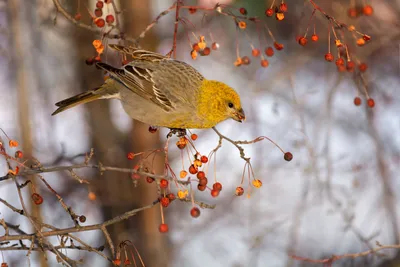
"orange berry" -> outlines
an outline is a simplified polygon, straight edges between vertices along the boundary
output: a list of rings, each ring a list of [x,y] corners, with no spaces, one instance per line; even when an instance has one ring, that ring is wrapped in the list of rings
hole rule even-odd
[[[22,151],[19,150],[15,152],[15,158],[22,158],[23,156],[23,155]]]
[[[127,157],[129,160],[133,160],[135,156],[133,152],[129,152],[127,155]]]
[[[371,108],[373,108],[375,106],[375,102],[374,99],[370,98],[367,100],[367,105]]]
[[[258,179],[254,180],[253,179],[252,183],[254,187],[259,188],[262,186],[262,181]]]
[[[314,33],[311,37],[311,40],[315,42],[317,42],[319,40],[319,36],[315,34]]]
[[[299,44],[303,46],[305,46],[307,43],[308,42],[306,38],[304,37],[300,37],[298,41]]]
[[[96,200],[96,194],[92,192],[89,192],[88,195],[89,200],[93,201]]]
[[[33,201],[36,205],[41,205],[43,202],[43,197],[37,193],[33,193],[31,196],[31,197]]]
[[[257,57],[261,54],[259,49],[254,48],[253,50],[252,48],[252,55],[255,57]]]
[[[268,60],[264,59],[263,60],[262,59],[260,63],[261,65],[261,66],[265,68],[268,67],[269,64]]]
[[[272,8],[268,8],[265,12],[265,15],[269,17],[272,17],[274,13],[273,9]]]
[[[163,223],[162,224],[161,223],[159,227],[159,231],[160,233],[164,233],[168,232],[169,229],[167,224]]]
[[[357,39],[356,43],[358,46],[362,46],[365,45],[366,41],[362,38],[358,38],[360,39]]]
[[[194,174],[196,174],[198,172],[198,168],[193,164],[189,167],[189,173]]]
[[[190,54],[191,54],[192,59],[195,60],[197,59],[197,56],[198,54],[196,50],[192,50]]]
[[[222,184],[218,182],[217,182],[213,184],[213,189],[216,190],[221,191],[222,189]]]
[[[243,62],[242,59],[243,58],[238,57],[234,63],[234,65],[238,67],[239,66],[241,66]]]
[[[196,167],[201,167],[202,165],[202,164],[201,160],[197,159],[193,162],[193,165]]]
[[[245,65],[249,65],[251,63],[251,59],[250,61],[249,57],[245,56],[243,58],[242,56],[242,60],[241,58],[243,64]]]
[[[244,191],[243,187],[239,186],[237,188],[236,186],[235,194],[236,196],[240,196],[243,195]]]
[[[193,141],[197,140],[198,136],[197,134],[193,134],[192,133],[191,138]]]
[[[109,25],[113,23],[115,20],[114,16],[110,14],[111,15],[107,15],[106,18],[107,25],[108,23]]]
[[[185,192],[181,190],[179,190],[177,194],[178,198],[181,199],[185,199],[187,194],[187,191]]]
[[[278,50],[283,50],[284,46],[285,45],[275,42],[274,43],[274,47]]]
[[[373,9],[371,5],[367,5],[363,7],[363,11],[364,15],[369,16],[371,16],[373,13]]]
[[[199,208],[195,207],[193,207],[190,211],[191,216],[195,218],[199,217],[200,216],[200,212]]]
[[[186,142],[184,141],[179,140],[176,142],[176,146],[180,149],[184,149],[186,146]]]
[[[359,69],[361,72],[365,72],[367,70],[368,66],[366,63],[362,63],[359,65]]]
[[[265,53],[268,57],[272,57],[274,55],[274,51],[272,47],[268,47],[265,49]]]
[[[247,25],[246,22],[242,21],[238,22],[238,27],[241,29],[246,29]]]
[[[180,178],[182,179],[186,177],[187,176],[187,172],[185,170],[181,170],[180,173]]]
[[[208,157],[206,156],[201,156],[200,160],[201,160],[202,163],[207,163],[208,161]]]
[[[239,12],[243,15],[247,15],[247,10],[245,8],[241,7],[239,10]]]
[[[211,196],[215,198],[216,197],[219,195],[220,191],[218,190],[213,189],[212,191],[211,189]]]
[[[121,264],[121,260],[119,259],[115,259],[114,258],[113,263],[118,266]]]
[[[291,161],[293,158],[293,156],[291,152],[285,152],[284,155],[284,159],[287,161]]]
[[[163,188],[167,188],[169,183],[168,180],[164,179],[161,179],[160,182],[160,187]]]
[[[18,142],[14,140],[9,140],[9,146],[12,147],[17,147],[18,146]]]
[[[282,21],[285,17],[284,13],[280,12],[278,12],[275,14],[275,18],[279,21]]]
[[[325,60],[329,62],[332,62],[334,59],[333,55],[330,53],[326,53],[325,56]]]
[[[354,100],[354,105],[359,106],[361,105],[362,101],[360,97],[355,97]]]

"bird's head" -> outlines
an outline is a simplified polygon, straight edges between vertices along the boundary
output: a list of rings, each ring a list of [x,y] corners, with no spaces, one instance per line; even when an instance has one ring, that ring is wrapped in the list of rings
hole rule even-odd
[[[203,115],[207,120],[214,123],[214,125],[220,122],[230,118],[235,120],[239,122],[243,122],[246,119],[244,111],[241,105],[240,97],[234,89],[225,84],[221,82],[209,80],[204,80],[201,88],[199,98],[199,113]]]

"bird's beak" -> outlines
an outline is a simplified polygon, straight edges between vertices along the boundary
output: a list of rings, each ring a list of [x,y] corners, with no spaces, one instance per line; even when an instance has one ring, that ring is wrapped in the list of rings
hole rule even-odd
[[[245,114],[243,109],[241,109],[237,112],[235,112],[234,117],[233,119],[239,122],[242,122],[246,120]]]

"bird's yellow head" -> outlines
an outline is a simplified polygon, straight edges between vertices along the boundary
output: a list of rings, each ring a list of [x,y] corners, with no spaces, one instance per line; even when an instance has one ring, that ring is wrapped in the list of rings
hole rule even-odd
[[[245,121],[245,114],[243,110],[241,105],[240,98],[236,91],[227,85],[223,83],[218,81],[208,80],[203,80],[202,84],[199,91],[199,100],[198,111],[199,117],[203,118],[206,124],[209,124],[205,127],[210,127],[214,126],[218,123],[230,118],[231,118],[239,122]]]

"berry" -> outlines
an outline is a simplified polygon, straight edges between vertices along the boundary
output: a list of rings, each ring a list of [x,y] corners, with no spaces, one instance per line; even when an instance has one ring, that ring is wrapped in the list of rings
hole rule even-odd
[[[150,133],[155,133],[157,131],[157,127],[151,126],[150,126],[148,130]]]
[[[1,267],[8,267],[8,264],[6,262],[2,262],[1,265]]]
[[[170,203],[170,199],[167,197],[162,197],[160,201],[160,202],[163,207],[168,207],[168,206]]]
[[[356,43],[358,46],[362,46],[365,45],[366,41],[362,38],[358,38],[360,39],[357,39]]]
[[[206,156],[201,156],[200,160],[201,160],[202,163],[207,163],[208,161],[208,157]]]
[[[31,196],[31,197],[33,201],[36,205],[41,205],[43,202],[43,197],[40,195],[36,193],[33,193]]]
[[[203,51],[201,53],[202,56],[207,56],[211,53],[211,49],[209,47],[205,47]]]
[[[288,12],[287,11],[288,8],[286,3],[281,3],[279,7],[280,11],[284,12]]]
[[[269,17],[272,17],[274,13],[273,9],[272,8],[268,8],[265,12],[265,15]]]
[[[285,152],[284,155],[284,159],[287,161],[291,161],[293,158],[293,156],[291,152]]]
[[[183,138],[182,138],[176,142],[176,146],[180,149],[184,149],[186,146],[186,140]]]
[[[354,105],[359,106],[361,105],[362,101],[360,97],[355,97],[354,100]]]
[[[213,42],[211,48],[214,50],[218,50],[220,45],[216,42]]]
[[[236,196],[240,196],[243,195],[244,191],[243,187],[239,186],[237,188],[236,186],[235,194]]]
[[[212,191],[211,189],[211,196],[215,198],[216,197],[219,195],[220,191],[218,190],[213,189]]]
[[[238,22],[238,27],[241,29],[246,29],[247,25],[246,22],[242,21]]]
[[[349,8],[348,11],[348,16],[352,18],[356,18],[358,15],[357,9],[355,8]]]
[[[352,61],[347,61],[346,68],[348,72],[352,72],[354,71],[355,63]]]
[[[196,166],[192,164],[189,168],[189,173],[194,174],[196,174],[198,172],[198,168],[196,167],[194,167]]]
[[[76,13],[74,17],[75,19],[75,20],[79,21],[81,19],[81,15],[82,14],[78,13],[77,14]]]
[[[257,57],[261,54],[259,49],[254,48],[253,50],[252,48],[252,55],[255,57]]]
[[[84,215],[80,215],[82,216],[79,216],[79,221],[82,223],[86,222],[86,217]]]
[[[222,189],[222,184],[218,182],[217,182],[213,184],[213,189],[216,190],[221,191]]]
[[[163,188],[167,188],[169,183],[168,180],[164,179],[161,179],[160,182],[160,187]]]
[[[168,232],[169,228],[168,230],[168,225],[164,223],[163,223],[162,224],[161,223],[159,227],[159,231],[160,233],[164,233]]]
[[[108,24],[112,24],[115,20],[114,16],[110,14],[111,15],[107,15],[106,18],[107,25]]]
[[[259,188],[262,186],[262,181],[258,179],[256,179],[252,181],[252,183],[254,187]]]
[[[109,4],[113,1],[111,0],[105,0],[103,1],[107,4]]]
[[[23,157],[23,153],[19,150],[15,152],[15,158],[22,158]]]
[[[130,160],[134,159],[135,156],[133,152],[129,152],[127,155],[127,158]]]
[[[274,51],[272,47],[268,47],[265,49],[265,53],[268,57],[272,57],[274,55]]]
[[[370,98],[367,100],[367,105],[371,108],[373,108],[375,106],[375,102],[374,99]]]
[[[103,13],[102,9],[98,8],[96,9],[95,9],[94,13],[96,17],[100,17],[104,14]]]
[[[283,50],[284,46],[285,45],[275,42],[274,43],[274,47],[278,50]]]
[[[197,178],[200,180],[206,178],[204,171],[199,171],[197,174]]]
[[[167,196],[170,201],[172,201],[176,199],[176,197],[173,193],[169,193]]]
[[[131,263],[132,262],[128,259],[125,259],[124,264],[125,266],[129,266]]]
[[[264,59],[263,60],[262,59],[260,63],[261,65],[261,66],[265,68],[268,67],[269,64],[268,60]]]
[[[243,56],[245,57],[241,57],[243,58],[241,59],[243,64],[245,65],[249,65],[251,62],[248,56]]]
[[[239,9],[239,12],[243,15],[247,15],[247,10],[246,9],[242,7],[242,8]]]
[[[319,40],[319,36],[315,34],[314,33],[311,37],[311,39],[313,42],[317,42]]]
[[[335,63],[336,63],[337,66],[344,66],[345,63],[343,58],[338,58]]]
[[[332,62],[334,59],[333,55],[330,53],[326,53],[325,56],[325,60],[329,62]]]
[[[363,39],[366,41],[370,41],[371,37],[367,35],[363,35]]]
[[[278,21],[282,21],[283,20],[285,16],[284,13],[280,12],[277,12],[275,16]]]
[[[192,14],[196,13],[197,9],[195,8],[189,8],[188,10],[190,14]]]
[[[105,22],[104,19],[100,18],[98,19],[96,19],[95,22],[96,26],[100,28],[104,27],[105,26]]]
[[[300,37],[298,41],[299,44],[303,46],[305,46],[307,43],[307,39],[304,37]]]
[[[367,16],[371,16],[373,13],[373,9],[371,5],[367,5],[363,7],[363,14]]]
[[[121,260],[119,259],[115,259],[114,258],[113,263],[118,266],[121,264]]]
[[[148,183],[152,183],[156,180],[152,177],[147,176],[146,179],[146,180]]]
[[[368,66],[366,63],[362,63],[359,65],[359,69],[361,72],[365,72],[367,70]]]
[[[200,50],[200,48],[198,44],[198,43],[194,43],[192,46],[192,49],[197,52],[201,51]]]
[[[96,4],[96,7],[100,9],[103,8],[104,4],[102,1],[98,1]]]
[[[204,186],[206,186],[208,182],[208,179],[205,177],[199,180],[199,185]]]
[[[191,138],[193,141],[197,140],[198,136],[197,134],[193,134],[192,133]]]
[[[94,59],[93,58],[89,58],[85,60],[85,63],[88,65],[93,65],[94,63]]]
[[[187,172],[185,170],[181,170],[183,171],[180,171],[180,178],[182,179],[186,177],[187,176]]]
[[[195,207],[193,207],[190,211],[191,216],[195,218],[199,217],[200,216],[200,212],[199,208]]]
[[[205,185],[201,185],[199,183],[197,187],[199,191],[205,191],[206,187]]]

